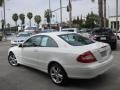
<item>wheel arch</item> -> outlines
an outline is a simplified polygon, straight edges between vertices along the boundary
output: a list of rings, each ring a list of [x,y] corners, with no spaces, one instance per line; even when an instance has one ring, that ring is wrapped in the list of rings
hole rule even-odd
[[[60,66],[64,71],[67,77],[68,77],[67,73],[65,69],[59,62],[55,61],[51,61],[51,63],[50,61],[47,67],[48,73],[49,73],[50,68],[53,64],[57,64],[60,65]]]

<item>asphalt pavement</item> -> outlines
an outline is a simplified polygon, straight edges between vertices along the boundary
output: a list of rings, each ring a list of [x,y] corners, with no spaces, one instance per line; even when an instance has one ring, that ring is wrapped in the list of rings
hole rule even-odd
[[[114,51],[113,52],[114,58],[113,67],[107,72],[102,75],[99,76],[93,79],[86,80],[76,79],[71,79],[68,84],[69,85],[62,87],[64,86],[58,86],[52,83],[47,74],[44,73],[40,71],[24,66],[14,67],[10,66],[7,60],[7,52],[9,47],[10,49],[10,42],[8,41],[2,41],[4,42],[0,42],[0,90],[120,90],[120,57],[119,59],[120,53],[120,40],[118,43],[118,49]]]

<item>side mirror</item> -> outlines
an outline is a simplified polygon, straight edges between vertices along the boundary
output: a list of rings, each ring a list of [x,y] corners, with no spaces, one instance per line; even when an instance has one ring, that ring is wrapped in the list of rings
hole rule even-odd
[[[20,46],[22,49],[23,45],[24,44],[19,44],[19,48]]]

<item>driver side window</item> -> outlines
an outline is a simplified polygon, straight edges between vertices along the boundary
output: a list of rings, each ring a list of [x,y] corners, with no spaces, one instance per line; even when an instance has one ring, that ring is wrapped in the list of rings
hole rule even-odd
[[[39,47],[41,42],[41,36],[34,36],[32,37],[25,42],[24,45],[26,47]]]

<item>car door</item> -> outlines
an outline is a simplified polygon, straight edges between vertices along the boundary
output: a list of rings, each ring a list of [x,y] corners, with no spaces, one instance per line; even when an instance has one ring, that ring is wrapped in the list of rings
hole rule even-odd
[[[38,49],[39,51],[38,51],[39,52],[37,57],[39,57],[38,62],[37,62],[37,66],[39,67],[39,66],[41,67],[41,69],[46,70],[47,69],[47,63],[48,63],[48,61],[53,57],[54,57],[54,53],[55,53],[54,51],[56,51],[58,47],[57,43],[54,41],[54,39],[51,38],[51,37],[44,35],[42,36],[41,43],[40,43],[40,46],[39,49]],[[40,66],[41,65],[41,66]]]
[[[26,64],[32,66],[36,66],[36,63],[38,59],[38,49],[41,41],[41,37],[39,34],[38,36],[34,36],[27,40],[23,45],[22,51],[22,55],[23,59],[22,57],[23,61],[23,64]]]

